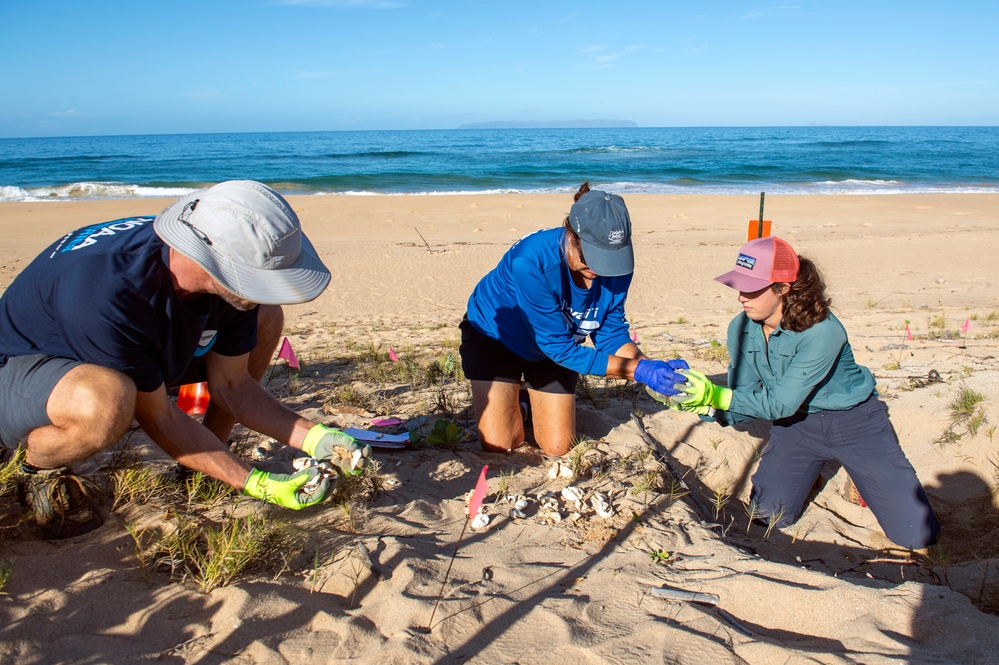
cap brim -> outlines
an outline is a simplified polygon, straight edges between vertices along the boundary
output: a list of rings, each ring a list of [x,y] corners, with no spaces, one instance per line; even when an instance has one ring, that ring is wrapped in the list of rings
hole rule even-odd
[[[189,227],[180,221],[181,213],[185,206],[203,194],[203,190],[188,195],[174,203],[157,216],[154,222],[154,231],[169,246],[197,263],[224,287],[238,296],[254,303],[282,305],[308,302],[319,296],[328,285],[332,276],[303,232],[300,254],[294,263],[281,269],[273,270],[255,268],[239,263],[216,251]]]
[[[757,278],[751,277],[737,270],[733,270],[714,278],[718,282],[737,290],[742,293],[750,293],[758,291],[770,286],[773,282]]]
[[[633,248],[630,242],[614,251],[594,246],[587,243],[580,238],[583,254],[587,267],[599,276],[613,277],[627,275],[634,272],[634,257]]]

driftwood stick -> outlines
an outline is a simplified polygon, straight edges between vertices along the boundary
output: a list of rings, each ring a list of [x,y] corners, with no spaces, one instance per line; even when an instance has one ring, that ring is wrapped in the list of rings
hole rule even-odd
[[[630,415],[636,424],[643,439],[653,450],[660,462],[664,464],[672,475],[686,492],[691,501],[704,520],[709,522],[713,521],[711,514],[708,510],[700,501],[679,472],[672,457],[663,444],[654,437],[648,433],[640,416],[632,411]]]

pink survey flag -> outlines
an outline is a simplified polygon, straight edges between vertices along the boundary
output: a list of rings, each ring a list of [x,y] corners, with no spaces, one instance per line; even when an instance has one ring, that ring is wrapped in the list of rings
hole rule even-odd
[[[632,334],[632,341],[637,344],[638,342],[638,336],[636,331],[633,331]]]
[[[487,485],[486,476],[488,465],[485,465],[481,472],[469,504],[469,518],[475,518],[486,494],[487,490]]]
[[[388,358],[389,356],[390,361],[394,362],[398,362],[400,360],[399,359],[396,353],[392,347],[391,345],[389,348]]]
[[[961,331],[967,333],[970,329],[970,317],[968,317],[964,323],[961,328]]]
[[[905,331],[906,339],[908,340],[912,340],[913,338],[910,330],[908,324],[906,324]]]
[[[296,369],[300,369],[300,365],[289,341],[287,337],[284,336],[278,356],[279,359],[285,359],[288,361],[288,365]]]

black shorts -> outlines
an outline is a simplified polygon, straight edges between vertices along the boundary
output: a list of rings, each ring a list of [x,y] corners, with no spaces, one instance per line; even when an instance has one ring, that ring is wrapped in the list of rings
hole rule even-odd
[[[528,388],[541,392],[556,394],[574,394],[579,375],[577,372],[559,365],[550,359],[535,361],[525,360],[514,353],[501,343],[488,337],[477,331],[465,317],[459,325],[462,334],[459,351],[465,376],[472,381],[493,381],[519,384],[523,380]]]
[[[12,357],[0,368],[0,444],[7,448],[16,448],[31,431],[52,424],[47,413],[47,402],[55,386],[69,371],[83,363],[76,360],[44,354]]]

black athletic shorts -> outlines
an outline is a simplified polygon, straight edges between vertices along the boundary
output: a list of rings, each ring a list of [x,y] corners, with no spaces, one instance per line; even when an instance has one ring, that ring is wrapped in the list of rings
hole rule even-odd
[[[461,344],[459,349],[464,373],[468,379],[476,381],[493,381],[519,384],[523,380],[528,388],[541,392],[556,394],[574,394],[579,375],[577,372],[559,365],[550,359],[535,361],[525,360],[514,353],[501,343],[482,334],[473,327],[466,316],[459,325],[461,332]]]
[[[52,424],[47,413],[47,401],[57,383],[71,370],[82,363],[76,360],[44,354],[12,357],[0,368],[0,444],[8,448],[16,448],[19,443],[24,441],[31,431]]]

